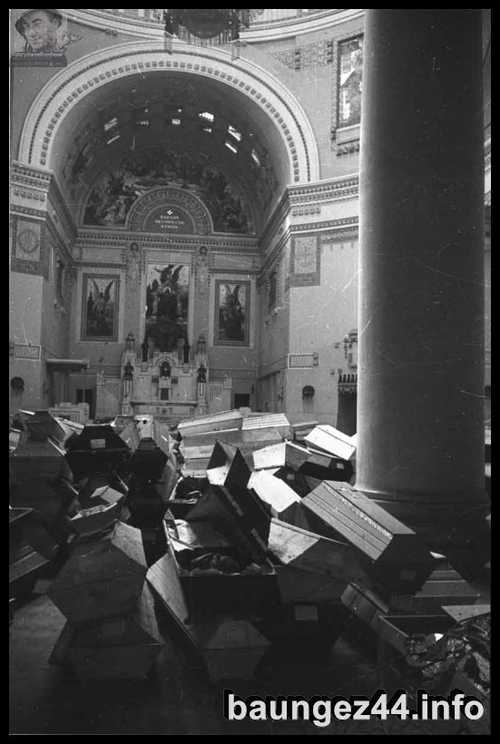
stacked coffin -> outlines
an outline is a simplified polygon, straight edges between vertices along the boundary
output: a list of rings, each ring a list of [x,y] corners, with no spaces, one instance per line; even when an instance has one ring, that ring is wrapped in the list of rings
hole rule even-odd
[[[283,480],[301,496],[304,496],[324,480],[349,481],[353,475],[353,467],[352,462],[319,450],[289,441],[285,441],[256,450],[253,454],[253,466],[255,470],[269,470],[277,477]]]
[[[212,451],[216,441],[224,442],[238,447],[240,451],[251,465],[251,455],[255,450],[291,437],[292,431],[289,421],[284,414],[249,414],[245,416],[239,411],[232,411],[179,424],[178,430],[183,442],[180,447],[181,461],[181,472],[183,476],[204,477]]]
[[[10,454],[10,500],[13,507],[33,509],[39,519],[57,542],[64,542],[68,534],[67,523],[67,514],[74,511],[78,494],[73,486],[73,474],[65,456],[66,452],[61,442],[66,439],[66,432],[60,423],[46,411],[39,411],[25,416],[24,424],[26,429],[16,447]]]
[[[215,680],[223,676],[250,677],[270,645],[269,641],[257,627],[256,618],[277,605],[278,599],[275,571],[267,555],[270,515],[253,492],[245,488],[251,473],[240,452],[226,444],[217,443],[214,449],[207,472],[209,486],[200,496],[184,520],[174,518],[168,511],[164,523],[167,550],[165,555],[149,569],[148,579],[184,638],[203,662],[211,679]]]
[[[229,444],[217,441],[206,469],[207,483],[183,518],[176,518],[169,510],[164,521],[166,553],[148,572],[148,579],[184,636],[202,659],[213,679],[226,667],[239,658],[239,676],[251,675],[260,659],[274,658],[277,648],[293,657],[298,638],[306,650],[331,645],[338,635],[347,616],[341,597],[349,582],[368,577],[354,551],[346,541],[330,539],[309,531],[303,502],[294,490],[267,470],[251,472],[241,452]]]
[[[9,507],[9,592],[11,598],[26,597],[30,595],[37,579],[45,568],[55,556],[57,545],[48,533],[43,524],[36,516],[33,510],[28,508],[17,508]]]
[[[68,620],[50,658],[53,663],[70,665],[81,680],[111,678],[143,678],[147,676],[162,647],[155,616],[152,596],[145,580],[147,568],[140,531],[118,521],[111,532],[88,539],[79,539],[75,543],[70,557],[49,589],[48,595]]]

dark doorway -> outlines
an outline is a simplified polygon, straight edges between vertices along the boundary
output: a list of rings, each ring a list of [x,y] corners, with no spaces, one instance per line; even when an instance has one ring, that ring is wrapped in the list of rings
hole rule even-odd
[[[250,394],[234,393],[234,408],[237,409],[243,407],[250,407]]]

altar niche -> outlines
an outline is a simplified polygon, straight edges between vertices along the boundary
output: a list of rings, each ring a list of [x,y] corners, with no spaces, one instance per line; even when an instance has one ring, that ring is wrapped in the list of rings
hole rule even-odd
[[[190,266],[182,264],[152,264],[147,267],[146,288],[145,331],[142,349],[142,361],[148,361],[158,352],[164,353],[178,351],[181,361],[189,362],[188,321],[190,273]]]

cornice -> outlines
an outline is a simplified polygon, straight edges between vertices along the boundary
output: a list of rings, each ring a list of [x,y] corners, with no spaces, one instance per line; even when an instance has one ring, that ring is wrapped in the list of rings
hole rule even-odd
[[[274,21],[260,22],[255,22],[250,29],[241,33],[241,42],[250,43],[278,40],[332,28],[350,21],[363,17],[364,9],[324,9],[316,14],[310,14],[288,18],[281,18]]]
[[[334,27],[363,16],[364,9],[321,9],[316,12],[304,15],[267,21],[254,21],[251,28],[241,33],[241,43],[250,43],[268,41],[306,34]],[[163,21],[158,20],[124,16],[95,9],[64,9],[64,14],[68,19],[86,26],[102,30],[113,36],[124,34],[133,37],[151,39],[164,39]]]
[[[91,228],[79,228],[75,247],[79,249],[88,248],[113,249],[122,248],[124,243],[138,242],[145,249],[165,250],[178,249],[197,249],[201,245],[205,245],[212,250],[235,251],[244,253],[251,252],[259,253],[259,244],[257,238],[245,236],[231,235],[224,233],[213,233],[209,235],[188,235],[170,236],[154,233],[147,233],[111,230],[95,230]]]

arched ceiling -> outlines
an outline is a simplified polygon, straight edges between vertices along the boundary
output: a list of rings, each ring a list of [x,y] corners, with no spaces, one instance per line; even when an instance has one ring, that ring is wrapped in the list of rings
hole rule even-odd
[[[173,185],[190,188],[204,200],[211,211],[216,231],[259,233],[271,209],[290,180],[289,161],[279,134],[264,113],[244,95],[214,80],[173,72],[141,73],[114,81],[91,93],[68,114],[57,136],[56,157],[52,165],[75,219],[81,224],[112,225],[113,215],[103,203],[111,187],[124,191],[128,204],[136,191],[139,196],[148,186]],[[237,216],[238,203],[244,216]],[[96,208],[88,209],[89,199]],[[121,178],[121,185],[116,185],[116,178]]]

